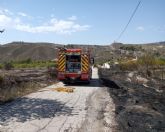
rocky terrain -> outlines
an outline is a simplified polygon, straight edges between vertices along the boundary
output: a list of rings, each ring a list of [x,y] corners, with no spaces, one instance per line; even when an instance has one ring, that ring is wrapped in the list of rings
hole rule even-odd
[[[164,132],[165,130],[165,80],[163,80],[152,78],[145,78],[139,74],[138,73],[137,71],[130,71],[124,72],[104,69],[100,69],[99,72],[100,77],[104,84],[105,85],[109,87],[109,92],[111,96],[112,97],[116,107],[115,113],[116,113],[115,117],[117,122],[119,125],[119,131],[130,132],[134,131],[135,132],[143,131],[146,132]]]

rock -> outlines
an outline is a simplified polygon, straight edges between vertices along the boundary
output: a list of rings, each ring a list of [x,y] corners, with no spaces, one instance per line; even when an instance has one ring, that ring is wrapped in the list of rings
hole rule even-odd
[[[134,76],[134,72],[130,72],[129,74],[128,72],[128,77],[132,78]]]
[[[136,78],[138,83],[145,84],[149,81],[147,79],[140,76],[137,76]]]

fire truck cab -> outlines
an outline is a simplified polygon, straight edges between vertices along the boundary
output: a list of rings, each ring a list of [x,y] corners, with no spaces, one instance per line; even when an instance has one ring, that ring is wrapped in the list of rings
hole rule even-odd
[[[65,49],[59,49],[58,64],[58,80],[63,81],[65,83],[72,83],[80,81],[83,81],[89,83],[92,75],[92,64],[90,56],[90,52],[88,51],[84,51],[81,49],[67,49],[63,48]]]

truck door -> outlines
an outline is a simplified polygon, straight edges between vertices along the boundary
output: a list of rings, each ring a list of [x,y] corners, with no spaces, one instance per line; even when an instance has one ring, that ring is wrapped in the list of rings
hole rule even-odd
[[[79,73],[81,70],[81,59],[80,55],[66,55],[66,71],[70,73]]]

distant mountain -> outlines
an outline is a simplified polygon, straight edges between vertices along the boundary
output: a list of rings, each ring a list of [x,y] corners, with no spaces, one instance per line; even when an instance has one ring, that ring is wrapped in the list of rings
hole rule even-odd
[[[165,41],[163,41],[161,42],[149,43],[146,45],[165,45]]]

